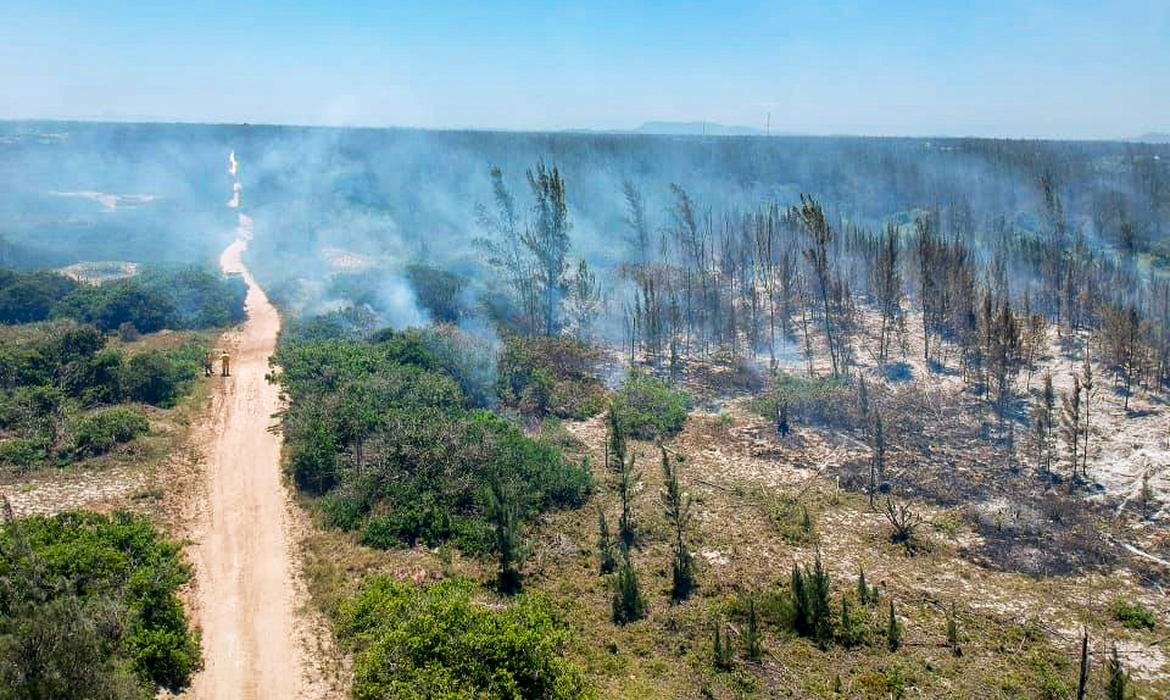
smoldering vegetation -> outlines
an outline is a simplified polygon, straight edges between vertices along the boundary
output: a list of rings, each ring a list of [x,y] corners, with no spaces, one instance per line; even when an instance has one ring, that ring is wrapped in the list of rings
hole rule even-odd
[[[423,566],[414,591],[377,577],[355,590],[348,563],[326,564],[316,587],[361,662],[355,687],[382,694],[413,661],[396,655],[409,625],[374,624],[360,612],[430,604],[426,577],[471,578],[483,585],[458,589],[489,600],[485,619],[582,662],[611,689],[632,689],[634,657],[686,661],[642,670],[689,688],[851,688],[879,698],[914,686],[938,693],[1069,696],[1071,663],[1056,634],[1028,630],[1012,655],[1000,639],[1017,621],[997,618],[955,589],[942,645],[936,588],[922,591],[942,561],[989,589],[1010,584],[1031,597],[1029,615],[1071,615],[1116,632],[1092,605],[1044,600],[1038,592],[1125,567],[1136,576],[1115,590],[1145,597],[1164,585],[1166,572],[1151,564],[1164,549],[1165,473],[1124,446],[1131,426],[1161,415],[1170,378],[1169,153],[1167,145],[934,139],[660,137],[633,135],[192,127],[192,168],[172,177],[176,199],[222,209],[233,192],[223,164],[230,149],[240,160],[241,208],[255,223],[247,263],[283,310],[286,323],[274,374],[290,401],[280,416],[292,478],[329,535],[383,561]],[[526,683],[547,658],[489,669],[478,684]],[[157,125],[129,130],[161,153],[189,127]],[[69,206],[148,207],[156,200],[85,197],[64,197]],[[543,612],[551,603],[570,609],[583,642]],[[469,640],[444,622],[432,642],[456,649]],[[116,152],[115,127],[91,126],[88,138]],[[227,229],[183,243],[213,254]],[[881,609],[861,563],[883,570]],[[437,679],[455,678],[458,659],[447,659]],[[989,676],[985,665],[1008,664],[1014,673]],[[957,618],[970,625],[963,658]],[[576,688],[578,668],[555,668]],[[152,192],[128,178],[123,194]],[[19,148],[60,148],[56,137]]]

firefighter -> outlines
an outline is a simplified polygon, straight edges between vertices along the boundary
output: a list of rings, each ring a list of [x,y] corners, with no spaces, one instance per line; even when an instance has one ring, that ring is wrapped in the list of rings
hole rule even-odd
[[[228,354],[225,350],[222,354],[220,358],[221,362],[221,376],[226,377],[230,376],[230,359]]]

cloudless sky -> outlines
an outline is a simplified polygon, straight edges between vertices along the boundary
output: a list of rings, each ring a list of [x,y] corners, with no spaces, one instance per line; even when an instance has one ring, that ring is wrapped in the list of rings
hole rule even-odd
[[[763,128],[769,111],[773,133],[1114,138],[1170,129],[1170,2],[1163,0],[1082,1],[916,0],[876,2],[643,2],[628,0],[483,2],[343,0],[339,2],[176,0],[121,2],[94,0],[0,0],[0,118],[146,120],[513,129],[633,129],[646,120],[707,121]]]

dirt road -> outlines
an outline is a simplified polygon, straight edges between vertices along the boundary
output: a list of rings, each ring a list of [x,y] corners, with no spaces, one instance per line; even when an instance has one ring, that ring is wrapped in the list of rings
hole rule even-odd
[[[205,668],[196,678],[189,695],[196,698],[294,698],[302,692],[301,655],[294,628],[295,595],[285,499],[279,470],[280,438],[267,430],[278,407],[278,390],[264,379],[280,326],[279,316],[240,259],[251,237],[251,220],[241,213],[237,239],[223,253],[219,262],[226,273],[241,273],[247,285],[247,323],[224,338],[231,351],[231,378],[215,378],[223,383],[210,411],[210,442],[206,451],[207,498],[192,554],[197,574],[197,617],[202,627]]]

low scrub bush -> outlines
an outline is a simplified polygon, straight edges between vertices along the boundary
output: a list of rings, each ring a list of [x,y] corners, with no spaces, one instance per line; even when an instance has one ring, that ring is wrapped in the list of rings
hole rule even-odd
[[[563,658],[570,632],[556,614],[554,607],[542,597],[520,596],[501,606],[485,605],[473,600],[474,585],[460,581],[446,581],[420,589],[383,578],[374,578],[340,607],[338,636],[355,649],[353,696],[360,699],[389,698],[424,698],[482,700],[526,698],[562,699],[594,697],[579,669]]]
[[[72,452],[79,457],[91,457],[107,453],[117,445],[128,442],[149,431],[149,420],[139,411],[132,408],[119,406],[100,410],[84,415],[77,419],[71,429],[72,441]]]
[[[421,304],[429,313],[435,323],[457,323],[466,313],[462,298],[468,279],[443,269],[421,264],[411,264],[406,267],[407,277]]]
[[[5,469],[10,471],[21,472],[39,466],[46,458],[46,446],[43,441],[30,439],[16,438],[0,442],[0,469]]]
[[[433,331],[377,332],[367,342],[339,341],[293,345],[282,348],[276,359],[284,370],[275,376],[291,399],[283,418],[290,467],[299,487],[310,495],[323,496],[321,507],[330,523],[348,530],[360,530],[365,543],[380,547],[451,542],[471,553],[490,549],[487,521],[489,509],[488,486],[502,477],[517,491],[517,515],[526,522],[536,511],[583,506],[593,485],[587,467],[566,457],[552,441],[530,439],[515,426],[490,411],[476,408],[462,388],[467,366],[453,344],[435,344]]]
[[[755,402],[755,410],[770,421],[775,421],[782,406],[786,409],[788,421],[800,424],[855,428],[863,425],[863,417],[857,407],[856,391],[840,380],[829,378],[810,378],[780,373],[768,394]]]
[[[52,317],[69,318],[94,325],[106,332],[112,332],[129,323],[139,332],[148,333],[167,328],[178,330],[227,327],[245,319],[244,302],[247,287],[239,277],[225,278],[195,269],[165,270],[158,268],[130,278],[113,281],[98,285],[82,285],[74,288],[53,306]]]
[[[685,392],[671,388],[668,384],[639,370],[631,370],[614,401],[614,408],[619,418],[633,437],[644,440],[652,440],[669,438],[681,431],[685,425],[692,403],[691,397]]]
[[[134,355],[125,362],[121,371],[121,387],[123,397],[127,400],[165,407],[173,406],[185,392],[186,384],[198,378],[202,371],[202,359],[207,350],[198,344],[190,344],[177,349],[165,351],[149,351]]]
[[[176,592],[191,576],[177,545],[160,537],[146,518],[124,512],[107,515],[74,511],[51,517],[36,516],[6,523],[0,530],[0,697],[25,698],[153,698],[161,688],[175,693],[184,687],[201,664],[198,639],[192,631]]]
[[[582,420],[598,414],[605,408],[607,395],[604,385],[596,375],[596,369],[601,357],[599,350],[567,337],[535,337],[511,336],[506,339],[499,360],[497,390],[500,400],[505,406],[527,415],[542,416],[550,415],[565,419]]]
[[[1156,616],[1152,611],[1139,602],[1129,600],[1119,597],[1112,602],[1110,610],[1114,619],[1120,622],[1127,628],[1137,630],[1144,629],[1153,630],[1156,625]]]

